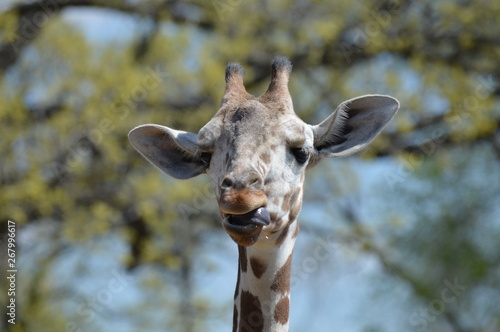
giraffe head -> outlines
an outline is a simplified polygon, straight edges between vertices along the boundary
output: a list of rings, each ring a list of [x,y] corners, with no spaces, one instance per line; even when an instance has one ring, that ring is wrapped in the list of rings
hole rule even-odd
[[[355,98],[342,103],[328,118],[318,125],[307,125],[295,114],[288,88],[288,82],[292,66],[286,57],[276,57],[272,64],[272,78],[268,89],[262,96],[256,97],[246,92],[243,83],[243,69],[239,64],[231,63],[226,68],[226,87],[219,111],[197,134],[181,131],[158,125],[150,124],[137,127],[129,133],[130,142],[147,160],[164,172],[178,179],[187,179],[206,172],[211,177],[215,190],[224,229],[236,243],[242,246],[254,245],[266,249],[280,246],[290,226],[296,219],[301,208],[304,176],[306,169],[313,167],[322,159],[347,156],[362,149],[373,140],[394,115],[399,107],[397,100],[389,96],[372,95]]]

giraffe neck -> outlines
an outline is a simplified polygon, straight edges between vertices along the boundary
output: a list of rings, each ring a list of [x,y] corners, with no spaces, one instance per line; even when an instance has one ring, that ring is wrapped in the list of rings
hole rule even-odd
[[[235,293],[233,325],[233,332],[254,332],[258,331],[281,332],[289,331],[290,283],[292,255],[296,237],[298,233],[298,221],[293,221],[274,239],[269,239],[280,245],[273,248],[260,248],[256,245],[248,247],[239,246],[239,264],[238,279]]]

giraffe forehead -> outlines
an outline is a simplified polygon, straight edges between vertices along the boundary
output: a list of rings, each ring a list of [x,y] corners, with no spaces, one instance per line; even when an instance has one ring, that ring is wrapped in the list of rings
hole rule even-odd
[[[268,146],[284,144],[294,145],[298,146],[309,140],[312,140],[312,130],[292,111],[277,108],[272,104],[266,104],[256,100],[247,100],[243,102],[223,106],[209,123],[205,127],[201,129],[198,135],[198,142],[202,150],[208,151],[213,150],[218,145],[224,145],[226,149],[228,144],[242,144],[246,146],[254,144],[259,146],[265,142]]]
[[[268,134],[274,131],[281,121],[280,114],[274,112],[264,105],[256,101],[252,101],[243,103],[233,108],[227,110],[222,123],[224,130],[237,137],[243,135],[255,136],[255,134]],[[254,132],[257,128],[260,132]]]
[[[246,146],[253,145],[259,147],[259,149],[271,150],[271,147],[276,147],[281,145],[297,147],[305,145],[312,146],[313,136],[312,130],[300,119],[294,114],[284,114],[280,112],[274,112],[263,106],[258,107],[239,107],[233,110],[226,115],[221,125],[221,135],[227,138],[222,141]]]

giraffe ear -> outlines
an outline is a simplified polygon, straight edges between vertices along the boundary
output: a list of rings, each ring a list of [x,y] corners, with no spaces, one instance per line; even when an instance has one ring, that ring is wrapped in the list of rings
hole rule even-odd
[[[361,150],[367,146],[381,131],[396,113],[399,107],[399,102],[395,99],[389,96],[377,95],[366,95],[343,102],[328,118],[318,125],[312,127],[314,134],[314,146],[316,150],[316,162],[323,158],[331,158],[348,156]]]
[[[187,179],[206,172],[208,162],[199,151],[197,144],[197,135],[193,133],[174,130],[163,126],[152,124],[148,124],[139,126],[130,131],[128,136],[131,143],[136,150],[146,159],[162,171],[175,178],[182,179]]]

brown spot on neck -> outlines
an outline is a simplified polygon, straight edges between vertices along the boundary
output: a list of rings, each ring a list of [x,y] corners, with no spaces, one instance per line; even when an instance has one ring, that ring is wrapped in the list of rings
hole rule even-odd
[[[290,279],[292,259],[292,255],[291,253],[284,265],[280,268],[276,274],[272,284],[271,287],[272,290],[279,293],[284,294],[290,290]]]
[[[297,221],[295,231],[293,235],[292,234],[292,238],[296,238],[297,237],[299,233],[300,227],[299,223]]]
[[[301,194],[302,190],[302,188],[300,187],[298,188],[297,188],[291,197],[290,200],[292,204],[298,201],[299,198]]]
[[[278,237],[276,241],[276,246],[281,246],[284,241],[286,238],[287,237],[290,226],[290,223],[288,223],[287,226],[285,226],[281,232],[281,233]]]
[[[242,291],[241,296],[240,309],[241,313],[240,318],[238,324],[238,332],[246,332],[250,331],[255,332],[262,332],[264,325],[264,319],[261,304],[258,298],[249,292],[247,291]]]
[[[238,318],[238,311],[236,305],[234,305],[233,314],[233,330],[231,331],[236,332],[237,332]]]
[[[288,322],[289,318],[289,310],[290,306],[289,299],[286,295],[278,302],[275,308],[274,315],[274,317],[275,321],[284,325]]]
[[[256,276],[259,280],[265,271],[266,271],[268,264],[255,257],[251,257],[250,260],[250,265],[255,276]]]
[[[241,272],[246,272],[247,270],[247,257],[246,248],[242,246],[238,246],[239,258],[239,263]]]
[[[237,281],[235,290],[234,299],[236,299],[239,293],[239,287],[240,283],[241,273],[240,268],[241,270],[240,264],[239,262],[238,266],[239,265],[237,276]]]
[[[300,212],[302,205],[302,201],[298,200],[294,202],[291,203],[295,205],[293,205],[289,214],[289,217],[290,221],[297,219],[298,215]],[[297,196],[298,198],[298,195]]]

